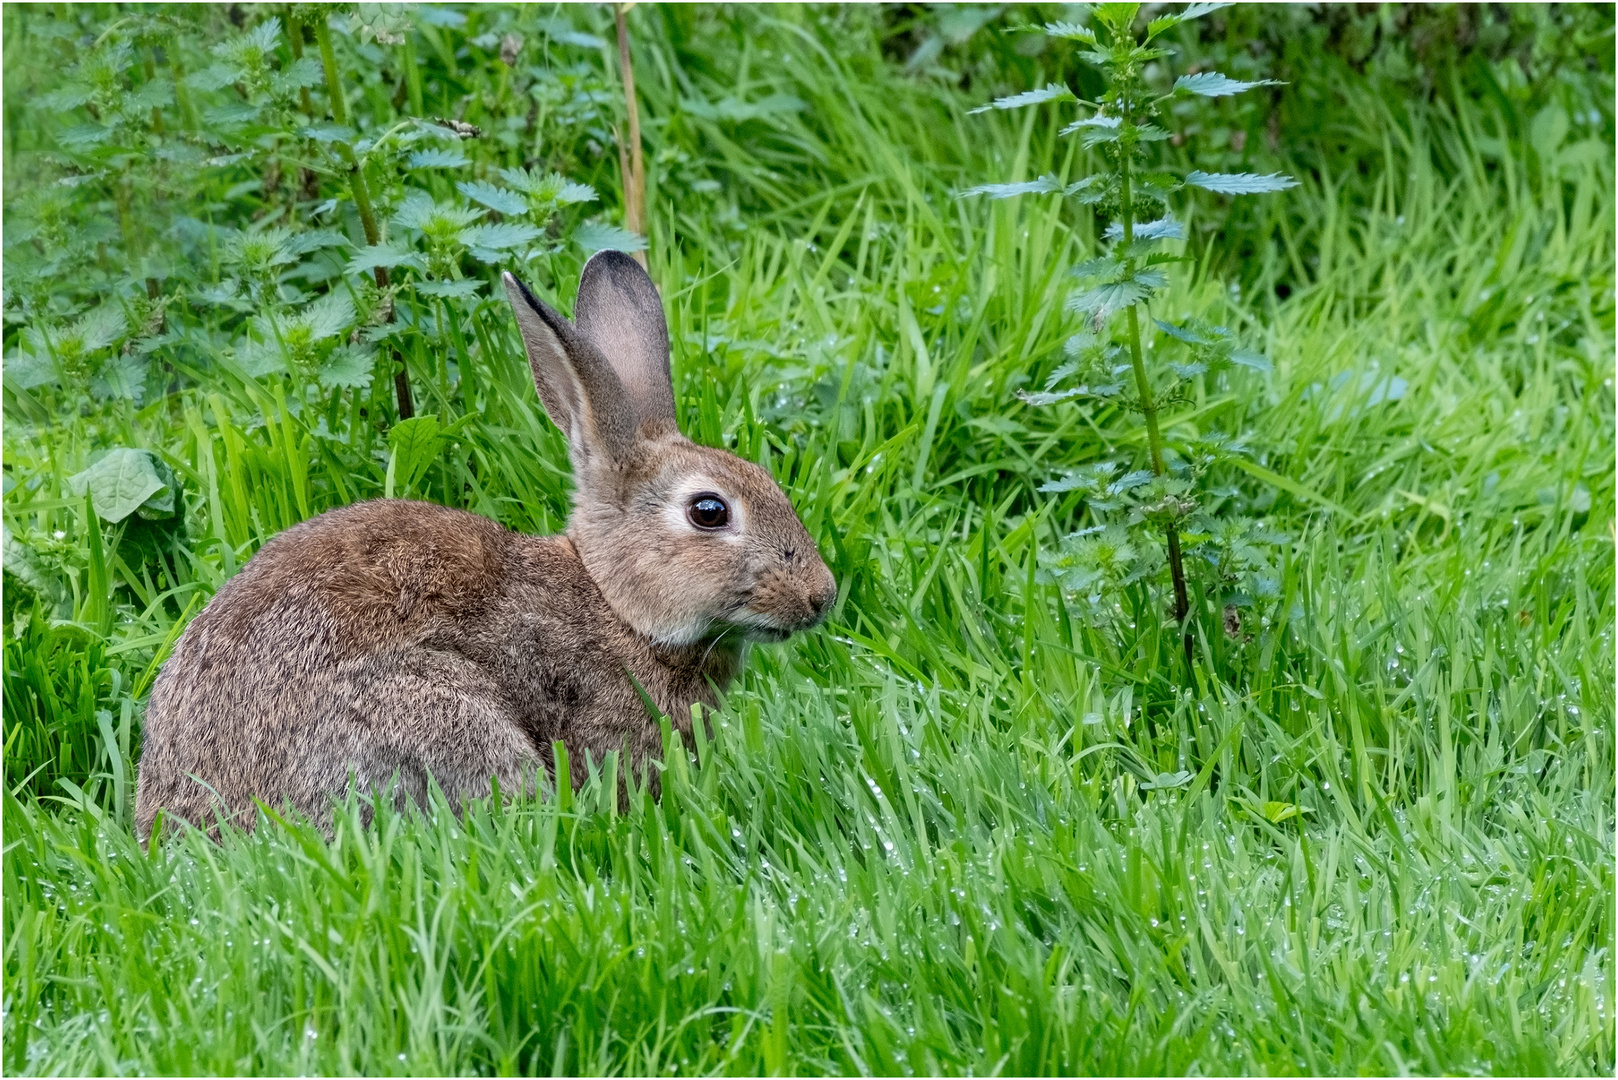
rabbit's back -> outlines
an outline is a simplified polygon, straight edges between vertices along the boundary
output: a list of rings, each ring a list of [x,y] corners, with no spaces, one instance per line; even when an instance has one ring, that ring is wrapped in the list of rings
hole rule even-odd
[[[635,657],[635,638],[617,623],[564,537],[525,537],[477,515],[423,503],[378,500],[329,512],[273,538],[186,629],[153,689],[141,765],[136,823],[146,834],[159,807],[200,824],[211,824],[220,808],[249,825],[254,798],[316,815],[353,780],[366,787],[397,779],[403,792],[422,798],[428,773],[449,793],[487,794],[491,775],[508,791],[530,780],[558,737],[603,747],[610,742],[649,749],[646,716],[622,670],[637,663],[660,700],[701,684],[704,673],[664,670],[654,657]]]

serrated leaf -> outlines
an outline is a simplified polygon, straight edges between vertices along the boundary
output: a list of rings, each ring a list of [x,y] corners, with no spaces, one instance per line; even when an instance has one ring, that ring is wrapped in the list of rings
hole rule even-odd
[[[1251,350],[1238,348],[1231,351],[1229,358],[1231,363],[1257,371],[1268,373],[1273,370],[1273,365],[1267,357]]]
[[[1133,238],[1137,241],[1145,240],[1152,241],[1184,238],[1184,233],[1181,224],[1171,217],[1165,217],[1154,221],[1135,224],[1132,232]],[[1122,239],[1124,232],[1122,222],[1112,222],[1107,228],[1105,234],[1106,239],[1115,241]]]
[[[4,363],[4,381],[7,386],[19,389],[29,389],[56,381],[57,374],[54,364],[46,357],[27,352],[17,351],[6,357]]]
[[[461,241],[468,246],[496,250],[514,248],[528,244],[543,234],[543,230],[530,224],[518,222],[506,222],[497,224],[473,226],[461,232]]]
[[[166,492],[168,511],[173,511],[172,493],[157,467],[158,462],[150,452],[131,448],[115,448],[85,470],[67,479],[69,489],[75,495],[81,497],[88,493],[97,516],[110,523],[120,522],[134,513],[150,500],[158,500],[153,509],[161,511]]]
[[[420,271],[426,269],[418,252],[399,249],[386,244],[361,248],[350,258],[345,268],[345,274],[355,274],[369,272],[379,267],[390,268],[406,266]]]
[[[1200,170],[1194,170],[1185,177],[1186,184],[1221,194],[1234,195],[1272,193],[1298,186],[1298,182],[1290,177],[1279,174],[1261,175],[1248,173],[1238,174],[1207,173]]]
[[[969,110],[969,114],[976,114],[996,109],[1005,110],[1054,101],[1073,101],[1077,98],[1069,88],[1055,83],[1050,83],[1043,87],[996,99],[988,104]]]
[[[1232,79],[1218,72],[1203,72],[1195,74],[1181,76],[1176,80],[1173,88],[1175,92],[1183,92],[1211,98],[1225,96],[1231,96],[1258,87],[1284,84],[1278,80],[1265,79],[1247,82]]]
[[[571,239],[587,252],[610,250],[626,252],[640,251],[647,247],[647,239],[618,226],[599,223],[585,223],[576,228]]]
[[[1081,386],[1061,391],[1043,391],[1037,392],[1019,391],[1018,396],[1022,401],[1031,406],[1046,406],[1080,396],[1089,392],[1087,387]],[[1041,486],[1040,491],[1050,491],[1067,490],[1047,486]]]
[[[463,298],[477,294],[484,283],[476,278],[444,281],[418,281],[415,287],[421,293],[432,296],[454,298]]]
[[[285,250],[290,254],[295,256],[318,250],[334,247],[346,247],[349,243],[348,239],[335,229],[324,228],[295,234],[285,243]]]
[[[317,381],[323,386],[328,388],[365,389],[373,380],[375,355],[373,351],[353,346],[343,346],[333,351],[317,374]]]
[[[961,198],[987,194],[992,199],[1003,199],[1027,194],[1061,192],[1064,188],[1053,176],[1043,176],[1035,180],[1023,182],[981,185],[961,191],[956,197]]]
[[[1116,259],[1110,256],[1103,256],[1087,260],[1072,267],[1069,272],[1074,277],[1081,280],[1102,276],[1120,269],[1121,265]]]
[[[1069,296],[1064,308],[1069,312],[1090,315],[1099,323],[1106,320],[1111,314],[1135,304],[1149,295],[1150,289],[1133,278],[1122,281],[1103,284],[1087,290],[1076,291]]]
[[[1070,123],[1059,130],[1058,135],[1065,136],[1087,128],[1116,129],[1121,126],[1121,118],[1097,113],[1090,116],[1081,118]]]
[[[1190,4],[1178,14],[1180,22],[1184,22],[1193,20],[1233,5],[1229,2],[1200,2]]]
[[[1093,44],[1097,43],[1096,35],[1092,29],[1072,22],[1060,21],[1044,24],[1041,29],[1046,36],[1056,38],[1083,41]]]
[[[119,353],[108,359],[91,383],[90,389],[93,396],[101,400],[125,400],[139,403],[142,397],[150,365],[145,357],[128,353]]]
[[[518,193],[481,180],[458,182],[457,189],[465,196],[504,215],[512,216],[524,214],[529,210],[528,202],[524,196]]]
[[[355,311],[352,300],[346,292],[330,292],[316,299],[297,317],[309,330],[310,340],[319,341],[342,334],[352,326],[355,318]]]
[[[413,152],[409,155],[408,164],[409,169],[452,168],[463,166],[469,163],[465,155],[458,147],[445,149],[439,148]]]
[[[1155,325],[1161,330],[1172,337],[1187,344],[1196,345],[1204,345],[1211,344],[1210,340],[1189,329],[1161,320],[1154,319]]]

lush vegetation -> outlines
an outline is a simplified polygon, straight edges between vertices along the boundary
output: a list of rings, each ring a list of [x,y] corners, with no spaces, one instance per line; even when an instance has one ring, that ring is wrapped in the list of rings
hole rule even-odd
[[[827,629],[755,655],[697,758],[668,754],[662,800],[621,808],[596,785],[563,798],[402,816],[347,807],[332,839],[296,821],[140,849],[129,818],[145,693],[184,623],[269,535],[329,507],[389,493],[465,506],[524,530],[555,530],[567,513],[566,453],[538,407],[494,273],[512,266],[565,308],[588,249],[627,245],[617,133],[626,129],[610,9],[466,8],[180,8],[5,8],[4,1064],[8,1072],[1456,1072],[1612,1074],[1614,1063],[1613,24],[1611,8],[1227,9],[1168,31],[1142,79],[1163,92],[1192,68],[1287,82],[1217,101],[1177,100],[1159,168],[1295,176],[1284,195],[1191,203],[1150,315],[1176,326],[1224,327],[1274,365],[1188,372],[1158,418],[1170,468],[1217,432],[1237,444],[1201,478],[1209,520],[1261,523],[1272,597],[1234,625],[1201,619],[1188,677],[1179,625],[1153,580],[1122,581],[1102,618],[1062,546],[1109,513],[1107,483],[1061,484],[1144,450],[1140,416],[1102,398],[1029,405],[1067,361],[1069,276],[1106,239],[1092,213],[1058,199],[960,199],[982,182],[1077,181],[1105,163],[1039,112],[968,111],[1056,80],[1091,101],[1106,89],[1096,68],[1016,26],[1090,18],[1066,8],[654,8],[629,13],[645,158],[649,266],[665,293],[685,430],[767,464],[791,494],[843,588]],[[1141,320],[1142,349],[1183,362],[1185,343]]]

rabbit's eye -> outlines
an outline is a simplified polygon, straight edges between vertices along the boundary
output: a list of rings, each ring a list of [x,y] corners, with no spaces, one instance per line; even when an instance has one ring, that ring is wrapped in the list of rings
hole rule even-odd
[[[694,525],[703,529],[719,529],[729,523],[729,509],[722,500],[712,495],[703,495],[695,499],[691,504],[689,511],[689,518]]]

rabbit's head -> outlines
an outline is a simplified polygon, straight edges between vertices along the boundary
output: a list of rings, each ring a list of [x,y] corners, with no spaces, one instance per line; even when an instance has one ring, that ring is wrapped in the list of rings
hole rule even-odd
[[[691,443],[678,430],[672,386],[668,328],[656,287],[634,258],[605,250],[593,256],[583,268],[573,322],[539,301],[510,273],[503,276],[544,408],[567,438],[575,479],[574,507],[566,534],[608,603],[631,627],[664,645],[682,645],[733,632],[752,639],[778,641],[820,622],[836,596],[835,581],[787,498],[767,471],[728,452]]]

